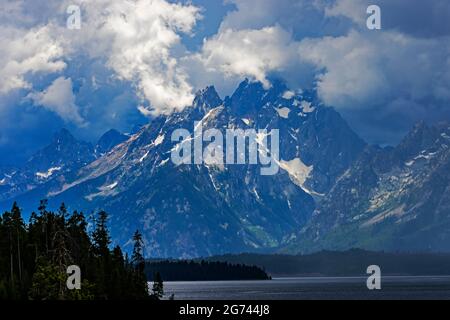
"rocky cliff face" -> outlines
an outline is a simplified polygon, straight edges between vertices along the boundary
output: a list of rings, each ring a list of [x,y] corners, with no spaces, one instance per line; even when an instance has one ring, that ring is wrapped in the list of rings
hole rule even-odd
[[[288,244],[310,219],[318,201],[333,187],[337,178],[345,172],[363,149],[365,145],[334,110],[320,104],[313,92],[292,93],[282,82],[276,82],[267,91],[261,84],[244,81],[232,96],[222,101],[212,86],[199,92],[192,106],[181,112],[155,119],[137,133],[102,156],[77,170],[75,175],[66,176],[57,183],[49,182],[37,189],[18,198],[19,202],[29,205],[37,203],[38,198],[46,197],[54,204],[64,201],[69,206],[86,210],[106,209],[110,214],[112,233],[116,241],[126,244],[136,229],[143,231],[148,253],[157,256],[189,257],[243,251],[269,251]],[[201,122],[204,131],[213,128],[223,132],[227,129],[279,130],[280,153],[277,163],[281,170],[273,176],[261,176],[261,165],[223,165],[212,162],[195,165],[176,165],[170,160],[171,152],[181,142],[171,142],[171,136],[174,130],[181,128],[193,131],[195,122]]]
[[[289,248],[306,252],[325,248],[330,249],[345,249],[351,247],[358,247],[381,250],[391,250],[448,251],[450,247],[450,127],[447,122],[431,127],[419,122],[396,148],[367,147],[355,163],[338,181],[314,212],[311,220],[298,236],[297,242]]]

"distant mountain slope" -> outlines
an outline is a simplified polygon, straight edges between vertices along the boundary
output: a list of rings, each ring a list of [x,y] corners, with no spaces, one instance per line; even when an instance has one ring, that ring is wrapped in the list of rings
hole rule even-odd
[[[120,132],[114,129],[111,129],[101,136],[97,143],[95,147],[95,154],[98,158],[99,157],[105,154],[110,151],[116,146],[124,142],[130,138],[128,135],[120,133]]]
[[[370,249],[419,251],[450,251],[450,124],[444,123],[431,127],[419,122],[396,148],[367,147],[359,159],[339,180],[315,211],[312,218],[288,250],[309,252],[325,248],[338,250],[354,247]]]
[[[26,162],[24,166],[17,168],[12,168],[0,173],[1,186],[0,201],[4,201],[16,198],[23,194],[31,192],[48,183],[59,184],[67,178],[68,180],[80,168],[90,163],[95,160],[94,149],[91,144],[76,140],[68,130],[63,129],[55,134],[50,144],[36,153]]]
[[[55,133],[51,142],[46,146],[37,152],[22,166],[0,170],[0,203],[3,203],[2,208],[11,205],[11,201],[16,200],[22,201],[26,209],[36,209],[27,205],[33,201],[36,205],[36,199],[40,197],[45,198],[51,190],[61,188],[67,181],[71,181],[76,175],[78,170],[96,160],[99,156],[100,152],[108,152],[116,145],[130,138],[114,130],[111,130],[101,137],[96,147],[89,143],[78,140],[66,129],[61,129],[59,132]]]
[[[28,213],[35,209],[40,199],[47,198],[54,207],[64,201],[69,207],[82,208],[87,212],[103,209],[110,213],[113,239],[120,244],[128,244],[135,229],[143,231],[148,255],[160,257],[195,257],[226,253],[255,252],[311,252],[324,249],[343,250],[355,247],[376,250],[450,251],[450,124],[444,123],[430,127],[423,123],[418,123],[397,147],[367,146],[349,127],[335,110],[321,104],[314,91],[291,92],[284,83],[276,81],[266,90],[261,83],[241,82],[233,95],[222,100],[212,86],[198,92],[192,106],[171,115],[158,117],[129,137],[112,130],[106,133],[95,146],[75,139],[67,130],[61,130],[47,147],[39,151],[21,168],[9,168],[0,170],[0,207],[7,210],[15,199]],[[192,165],[175,165],[171,160],[171,151],[190,141],[195,124],[201,123],[203,130],[218,129],[224,134],[226,129],[279,130],[280,142],[279,172],[272,176],[261,176],[261,165],[225,165],[214,162]],[[184,142],[171,142],[172,132],[182,128],[192,133]]]
[[[244,81],[232,96],[222,101],[213,87],[206,88],[198,93],[192,106],[181,112],[155,119],[128,140],[77,171],[75,175],[61,183],[41,188],[45,193],[35,191],[24,195],[18,199],[23,206],[35,205],[40,197],[47,196],[54,205],[63,201],[70,206],[88,210],[105,209],[111,214],[111,226],[114,239],[121,243],[128,243],[134,231],[139,228],[145,235],[147,254],[163,257],[192,257],[223,253],[262,250],[271,250],[287,244],[309,220],[317,201],[333,187],[337,178],[343,174],[366,145],[348,126],[336,111],[321,104],[313,92],[292,93],[282,82],[274,82],[270,89],[264,89],[262,84]],[[223,130],[228,129],[280,129],[280,171],[275,176],[261,176],[261,165],[219,165],[213,164],[175,166],[170,159],[171,150],[179,144],[170,140],[174,129],[183,128],[193,132],[195,121],[201,121],[205,130],[212,128]]]

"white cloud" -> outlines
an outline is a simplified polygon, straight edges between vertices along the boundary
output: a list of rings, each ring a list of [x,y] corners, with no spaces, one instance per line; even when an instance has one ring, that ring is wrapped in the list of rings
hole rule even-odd
[[[85,121],[81,116],[79,112],[78,107],[75,102],[75,98],[73,91],[72,80],[69,78],[59,77],[45,90],[42,92],[37,92],[29,94],[28,97],[32,99],[35,105],[41,106],[59,115],[64,120],[68,122],[72,122],[80,126],[86,125]]]
[[[300,49],[300,57],[306,61],[314,64],[318,71],[318,91],[320,96],[325,103],[341,108],[370,108],[377,104],[382,105],[401,97],[406,97],[412,101],[416,101],[430,97],[437,97],[438,93],[446,94],[450,85],[446,79],[450,71],[448,67],[448,54],[450,50],[450,39],[418,39],[400,33],[389,31],[378,33],[366,33],[362,34],[354,30],[349,35],[338,37],[327,37],[316,39],[308,39],[301,42]]]
[[[227,76],[249,77],[255,80],[262,82],[266,87],[270,86],[267,76],[271,72],[284,70],[298,59],[296,55],[297,50],[296,43],[292,41],[291,34],[277,26],[263,28],[258,30],[250,30],[246,29],[237,31],[230,29],[223,30],[218,34],[212,38],[205,41],[201,53],[197,58],[201,60],[205,67],[209,70],[218,71]]]
[[[137,107],[139,108],[138,109],[141,114],[147,117],[151,117],[152,115],[152,111],[147,108],[141,105]]]
[[[295,92],[293,91],[287,90],[289,91],[284,92],[282,96],[282,98],[289,100],[293,98],[295,96]]]
[[[150,102],[153,114],[167,114],[191,104],[193,99],[193,89],[189,83],[188,76],[184,69],[180,67],[175,50],[180,48],[180,33],[191,33],[197,21],[200,17],[198,8],[192,5],[173,4],[163,0],[110,1],[102,0],[93,2],[89,1],[84,2],[84,11],[86,15],[78,41],[81,48],[86,47],[91,57],[101,57],[107,59],[107,64],[116,74],[121,79],[134,82],[139,93],[142,97]]]
[[[269,84],[268,78],[272,75],[284,78],[292,88],[306,87],[310,88],[314,77],[312,68],[301,61],[297,55],[298,40],[306,36],[314,36],[326,34],[336,35],[348,27],[346,23],[323,23],[325,6],[321,0],[226,0],[226,2],[234,4],[235,8],[226,15],[221,23],[217,34],[205,40],[201,51],[192,57],[183,60],[189,71],[191,82],[198,88],[215,82],[218,91],[225,95],[230,95],[237,85],[245,77],[263,82],[267,88]]]
[[[149,103],[153,114],[166,114],[183,108],[192,103],[194,90],[189,82],[189,75],[179,64],[178,59],[184,54],[180,34],[191,34],[196,23],[201,17],[199,8],[190,4],[178,4],[163,0],[147,0],[125,1],[100,0],[92,1],[81,0],[49,1],[38,0],[34,1],[22,0],[15,2],[7,0],[0,0],[9,14],[1,13],[0,55],[4,58],[0,61],[0,95],[19,88],[31,89],[33,85],[26,80],[26,74],[40,72],[52,73],[61,71],[65,66],[61,58],[63,54],[70,60],[79,57],[103,60],[119,79],[134,83],[138,95]],[[68,30],[62,18],[67,16],[64,9],[70,4],[81,5],[81,30]],[[33,25],[42,27],[33,27],[25,32],[19,28]],[[36,14],[38,7],[43,18],[40,22]]]
[[[82,81],[86,70],[65,70],[65,62],[73,66],[88,66],[95,61],[105,73],[104,81],[95,81],[101,89],[116,82],[115,90],[123,90],[132,95],[129,84],[133,83],[141,101],[141,113],[150,116],[176,111],[191,103],[194,91],[214,83],[221,93],[229,94],[244,77],[261,81],[267,86],[272,75],[284,78],[293,90],[313,84],[315,76],[320,96],[326,103],[342,109],[365,110],[373,109],[385,114],[391,107],[400,113],[400,106],[414,105],[415,110],[426,101],[429,105],[444,106],[450,99],[450,46],[448,22],[449,2],[445,0],[378,0],[382,10],[382,32],[368,32],[365,27],[367,0],[227,0],[237,8],[226,14],[216,34],[205,40],[202,47],[196,52],[188,53],[183,46],[182,35],[194,35],[196,23],[201,17],[199,9],[188,0],[178,4],[168,0],[141,0],[125,1],[103,0],[1,0],[0,20],[0,95],[19,89],[33,89],[32,81],[41,81],[36,75],[57,73],[67,81],[69,77]],[[76,97],[83,109],[67,120],[82,123],[81,114],[87,119],[96,118],[100,113],[91,112],[101,103],[87,95]],[[78,31],[65,28],[65,9],[68,4],[79,4],[82,9],[82,29]],[[421,24],[416,24],[416,16],[423,17]],[[134,99],[129,108],[135,112]],[[89,80],[97,71],[92,69]],[[116,109],[121,108],[123,103],[119,101]],[[405,114],[411,111],[405,108]]]
[[[253,29],[260,29],[268,26],[279,25],[284,29],[299,35],[323,34],[332,31],[328,26],[320,22],[324,15],[325,4],[321,3],[324,0],[227,0],[227,2],[235,4],[236,10],[229,12],[221,24],[221,30],[232,29],[236,30]],[[333,24],[333,29],[341,30],[340,26]]]
[[[5,94],[16,89],[30,88],[33,86],[27,81],[26,76],[30,74],[59,72],[65,68],[67,64],[62,60],[63,52],[62,44],[51,35],[50,31],[52,27],[48,26],[40,27],[24,30],[11,27],[2,27],[0,37],[0,74],[0,94]]]
[[[361,26],[365,26],[365,24],[367,17],[366,10],[371,1],[365,0],[337,0],[329,5],[325,6],[325,10],[326,16],[330,17],[343,16],[349,18]]]

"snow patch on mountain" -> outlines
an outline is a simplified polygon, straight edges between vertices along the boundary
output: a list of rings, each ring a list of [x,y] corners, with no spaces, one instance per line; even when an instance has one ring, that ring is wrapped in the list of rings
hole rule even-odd
[[[210,110],[197,124],[194,129],[194,131],[197,131],[199,127],[204,125],[208,122],[207,121],[214,118],[224,109],[223,106],[221,106]]]
[[[119,182],[114,182],[114,183],[104,186],[100,187],[100,190],[105,191],[111,190],[117,187],[118,183]]]
[[[155,139],[154,144],[155,147],[163,143],[165,136],[166,135],[162,134],[160,135]]]
[[[315,107],[313,107],[311,102],[306,101],[302,101],[301,104],[303,111],[303,113],[311,113],[315,111]]]
[[[59,191],[54,191],[47,193],[49,197],[58,195],[70,189],[88,181],[95,179],[107,173],[112,171],[118,167],[122,163],[128,152],[130,145],[139,138],[139,134],[135,134],[137,135],[132,136],[128,141],[114,148],[113,152],[111,152],[98,159],[92,163],[81,169],[78,175],[78,179],[71,183],[65,184],[62,187]]]
[[[285,107],[281,108],[275,108],[275,109],[280,117],[287,119],[289,118],[289,115],[291,111],[289,108]]]
[[[422,153],[414,158],[414,160],[425,159],[425,160],[429,160],[437,154],[437,152],[431,152],[427,153],[426,151],[422,151]]]
[[[204,155],[204,163],[208,168],[212,167],[222,171],[226,170],[223,162],[223,151],[218,150],[214,149],[214,147],[212,143],[205,148]]]
[[[61,167],[51,167],[53,168],[49,168],[46,172],[37,172],[36,175],[38,178],[43,179],[47,179],[52,176],[55,172],[59,171],[63,168]]]
[[[262,200],[255,186],[252,190],[253,193],[258,201],[261,202]]]
[[[368,221],[363,224],[362,223],[362,227],[368,227],[384,221],[385,220],[391,217],[400,217],[404,215],[405,213],[405,206],[404,204],[392,210],[387,210],[377,215]]]
[[[291,91],[287,90],[289,91],[285,91],[282,96],[282,98],[288,100],[292,99],[295,95],[295,92]]]
[[[118,193],[115,190],[118,185],[118,182],[115,182],[108,185],[105,185],[98,188],[98,189],[100,192],[94,194],[88,195],[85,198],[86,200],[91,201],[95,198],[100,197],[105,197],[115,195]]]
[[[148,157],[150,151],[147,151],[139,160],[140,164],[141,163]]]
[[[413,160],[409,161],[404,164],[409,167],[413,165],[415,161]]]
[[[279,164],[281,169],[285,170],[289,174],[291,181],[308,193],[311,194],[311,192],[304,185],[306,181],[309,177],[314,168],[312,166],[308,166],[303,163],[300,158],[295,158],[294,160],[288,161],[281,160]]]
[[[163,160],[157,165],[158,168],[163,166],[167,164],[170,160],[170,158]]]

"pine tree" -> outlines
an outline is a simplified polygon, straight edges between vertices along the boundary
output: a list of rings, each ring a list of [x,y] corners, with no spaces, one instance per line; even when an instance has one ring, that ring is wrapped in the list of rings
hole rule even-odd
[[[153,294],[153,295],[159,299],[160,299],[164,296],[163,281],[161,276],[159,272],[156,272],[154,276],[153,289],[152,288]]]
[[[65,268],[72,262],[72,258],[67,244],[70,238],[70,235],[66,227],[66,219],[68,215],[66,207],[63,202],[60,208],[57,217],[55,217],[54,233],[52,239],[52,246],[54,249],[52,256],[53,256],[53,262],[64,272]]]
[[[20,295],[24,287],[23,260],[24,248],[24,244],[26,240],[26,233],[25,224],[23,220],[21,215],[21,211],[16,202],[14,202],[9,217],[7,220],[7,226],[9,233],[10,256],[11,278],[11,282],[14,288],[17,282],[17,286],[14,290]],[[14,270],[17,272],[14,275]]]
[[[70,300],[107,299],[145,299],[149,297],[147,282],[144,271],[145,266],[143,242],[142,235],[137,232],[134,237],[135,243],[132,259],[125,258],[120,247],[115,247],[111,252],[109,248],[111,242],[107,224],[107,214],[103,211],[98,214],[91,238],[87,231],[87,222],[82,213],[75,212],[71,215],[63,203],[57,213],[47,210],[47,200],[42,200],[36,213],[32,212],[28,226],[24,223],[19,206],[15,203],[10,211],[3,214],[0,218],[0,299],[20,299],[49,300],[61,299]],[[66,270],[68,264],[76,264],[82,269],[82,290],[68,290],[66,286],[67,275]]]
[[[101,257],[105,257],[109,255],[109,246],[111,242],[107,225],[107,221],[108,217],[106,211],[101,211],[98,215],[98,219],[96,219],[96,224],[95,229],[92,235],[94,252]]]
[[[55,265],[53,265],[43,258],[39,258],[36,271],[33,276],[32,283],[29,293],[29,298],[32,300],[58,300],[63,298],[60,293],[60,283],[65,281],[65,274],[60,271]]]
[[[87,223],[84,214],[75,210],[69,218],[68,218],[66,223],[69,236],[69,241],[68,245],[69,247],[74,261],[81,266],[87,267],[89,263],[89,256],[88,254],[90,250],[90,241],[89,236],[87,230]]]
[[[143,249],[144,245],[142,236],[139,231],[136,231],[133,237],[134,245],[132,256],[132,262],[137,271],[142,273],[144,272],[145,264],[145,260],[143,254]]]
[[[122,251],[118,245],[113,249],[112,256],[112,265],[111,282],[110,286],[111,290],[110,297],[112,299],[121,299],[127,290],[125,263]]]
[[[58,270],[59,274],[64,274],[68,266],[72,263],[72,258],[69,249],[66,244],[67,232],[64,228],[55,231],[53,238],[54,245],[53,243],[54,250],[52,256],[52,263],[54,267]],[[59,282],[59,298],[64,300],[67,290],[64,277]]]
[[[49,200],[45,199],[40,201],[40,204],[38,208],[39,213],[42,220],[42,228],[44,240],[45,254],[46,255],[48,254],[50,249],[49,238],[49,233],[51,233],[51,230],[49,230],[50,221],[49,220],[49,214],[47,210],[48,201]]]
[[[134,278],[135,288],[135,293],[134,293],[137,297],[148,296],[148,287],[147,280],[145,274],[145,259],[143,254],[144,244],[143,240],[142,235],[139,231],[136,231],[133,237],[134,245],[131,262],[134,268],[134,272],[135,274]]]
[[[62,203],[58,211],[59,216],[64,219],[65,222],[67,220],[69,216],[68,211],[65,205],[65,203]]]
[[[108,298],[108,293],[112,292],[111,286],[111,282],[110,280],[112,271],[111,264],[111,256],[109,248],[111,241],[107,225],[107,221],[108,217],[105,211],[98,212],[98,218],[96,219],[95,230],[93,231],[92,238],[93,243],[92,248],[94,255],[96,269],[94,275],[96,277],[97,293],[101,298],[106,299]]]

